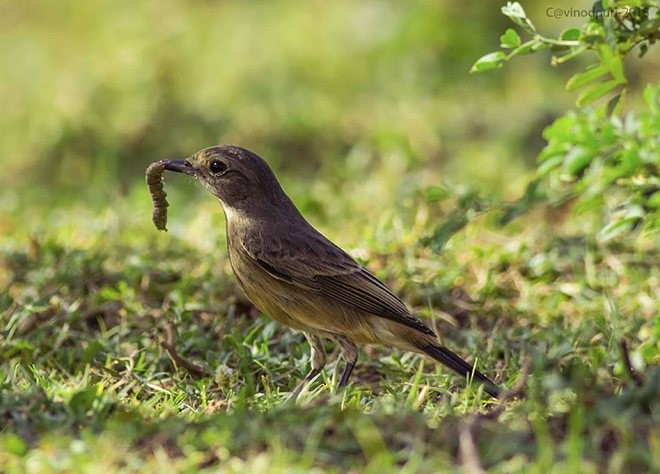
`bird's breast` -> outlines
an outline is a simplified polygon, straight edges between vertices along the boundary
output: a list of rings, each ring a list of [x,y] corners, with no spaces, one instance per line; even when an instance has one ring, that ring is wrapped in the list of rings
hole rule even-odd
[[[282,283],[277,280],[264,271],[239,245],[234,245],[230,240],[228,252],[233,271],[241,287],[249,300],[261,311],[282,324],[294,329],[303,330],[309,329],[302,321],[291,314],[290,308],[301,306],[298,297],[293,293],[282,287]]]

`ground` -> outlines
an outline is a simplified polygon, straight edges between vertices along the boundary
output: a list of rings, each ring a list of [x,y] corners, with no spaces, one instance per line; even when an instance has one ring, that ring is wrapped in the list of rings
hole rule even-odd
[[[109,211],[102,220],[90,220],[74,246],[53,235],[6,243],[2,255],[3,276],[10,282],[2,298],[2,386],[0,410],[3,425],[0,461],[7,472],[104,468],[131,471],[268,469],[272,471],[347,471],[401,468],[410,472],[451,472],[461,465],[471,473],[490,467],[496,472],[516,472],[524,466],[539,472],[650,471],[657,467],[657,411],[659,397],[657,291],[656,251],[641,241],[604,247],[586,237],[570,236],[570,226],[548,221],[549,214],[538,213],[536,229],[517,224],[497,230],[485,216],[454,236],[439,255],[415,241],[433,218],[434,203],[416,202],[416,224],[362,230],[351,251],[388,283],[441,334],[444,343],[473,362],[510,391],[511,399],[495,401],[427,358],[378,346],[363,348],[351,385],[345,390],[335,389],[340,368],[331,362],[324,373],[295,404],[286,397],[308,368],[308,347],[303,337],[266,318],[244,298],[233,278],[224,251],[221,210],[208,225],[218,227],[211,251],[196,248],[175,232],[164,235],[150,228],[148,200],[128,220],[121,209]]]

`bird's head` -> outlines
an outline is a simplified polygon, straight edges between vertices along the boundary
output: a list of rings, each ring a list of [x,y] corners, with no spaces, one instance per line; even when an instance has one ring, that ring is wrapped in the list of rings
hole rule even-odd
[[[289,205],[290,201],[283,191],[274,174],[266,162],[256,154],[237,146],[222,145],[203,149],[184,160],[164,160],[165,170],[188,174],[196,179],[215,196],[220,200],[227,214],[237,210],[244,214],[260,209],[276,208]]]

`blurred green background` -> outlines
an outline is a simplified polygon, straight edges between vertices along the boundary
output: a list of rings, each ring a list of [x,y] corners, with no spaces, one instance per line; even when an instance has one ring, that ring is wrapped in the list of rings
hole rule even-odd
[[[112,229],[74,229],[82,214],[119,213],[137,226],[149,227],[149,200],[142,180],[145,167],[155,160],[189,155],[200,148],[219,143],[239,144],[266,157],[303,211],[327,227],[362,225],[365,214],[410,206],[425,186],[447,182],[479,188],[502,198],[520,195],[542,145],[541,128],[572,105],[573,96],[563,91],[563,83],[581,66],[549,67],[549,54],[518,61],[503,70],[481,75],[467,75],[473,60],[497,47],[499,35],[509,24],[496,3],[454,1],[278,2],[164,1],[30,1],[0,1],[0,169],[0,232],[33,234],[68,226],[66,231],[83,239],[87,232]],[[215,207],[193,184],[171,177],[171,229],[183,236],[195,215]],[[548,2],[528,1],[524,5],[541,30],[553,34],[583,21],[576,18],[560,19],[547,16]],[[631,75],[641,83],[657,72],[658,59],[641,62]],[[589,7],[590,2],[555,1],[552,7]],[[215,215],[209,225],[222,221]]]

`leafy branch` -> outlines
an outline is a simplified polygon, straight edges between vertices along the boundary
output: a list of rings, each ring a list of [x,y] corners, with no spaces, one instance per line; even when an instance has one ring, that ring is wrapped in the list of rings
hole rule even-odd
[[[520,3],[516,2],[509,2],[501,9],[503,14],[512,20],[530,39],[524,42],[516,29],[508,28],[500,38],[500,46],[506,51],[498,51],[487,54],[476,61],[471,69],[471,73],[482,72],[501,67],[507,62],[515,57],[549,49],[553,52],[551,65],[559,65],[590,51],[597,53],[597,61],[569,79],[565,87],[570,91],[585,88],[577,99],[576,104],[579,108],[588,105],[613,92],[617,92],[610,102],[608,110],[612,113],[625,95],[625,88],[628,82],[624,72],[623,58],[639,45],[639,57],[646,54],[649,48],[660,36],[660,17],[658,13],[660,3],[656,0],[643,0],[620,2],[603,0],[595,2],[591,11],[590,20],[580,28],[570,28],[563,31],[556,39],[542,35],[528,17]]]
[[[441,250],[450,237],[478,215],[490,211],[500,212],[498,223],[504,225],[542,202],[550,203],[572,201],[576,212],[600,210],[602,222],[599,237],[603,242],[641,229],[656,233],[660,228],[660,89],[657,84],[647,84],[644,93],[645,109],[621,117],[621,110],[628,83],[622,59],[637,47],[642,58],[660,36],[660,2],[656,0],[609,1],[603,0],[594,4],[588,21],[580,28],[568,28],[556,38],[546,37],[539,32],[518,2],[509,2],[500,10],[529,38],[524,43],[516,29],[508,28],[500,37],[501,51],[491,52],[475,62],[470,72],[482,72],[501,67],[515,57],[549,49],[553,53],[551,64],[556,66],[589,52],[595,53],[597,61],[567,80],[566,89],[570,91],[582,89],[576,100],[578,110],[567,112],[544,130],[543,135],[548,143],[539,155],[536,175],[528,184],[523,196],[511,203],[496,203],[481,198],[474,191],[462,197],[456,194],[458,205],[423,243],[437,251]],[[610,100],[601,107],[591,105],[609,94]]]

